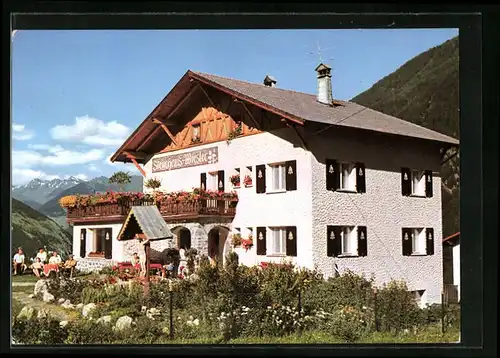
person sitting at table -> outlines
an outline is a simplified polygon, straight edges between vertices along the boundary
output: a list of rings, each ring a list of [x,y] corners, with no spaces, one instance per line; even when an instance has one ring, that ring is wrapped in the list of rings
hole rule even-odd
[[[52,255],[49,260],[49,264],[60,264],[62,261],[59,255],[58,255],[57,251],[54,251],[52,254]]]
[[[18,252],[14,255],[13,261],[14,271],[14,275],[20,274],[21,275],[23,274],[25,266],[25,256],[23,251],[22,248],[18,248]]]
[[[41,263],[44,264],[47,262],[47,253],[44,248],[40,248],[38,253],[37,253],[36,257],[40,258]]]
[[[70,254],[68,258],[64,263],[63,267],[62,268],[63,272],[67,272],[71,273],[73,271],[77,264],[77,262],[72,254]]]
[[[31,266],[31,268],[34,274],[39,278],[40,278],[40,274],[43,274],[43,268],[44,264],[41,261],[40,257],[36,257],[34,262]]]

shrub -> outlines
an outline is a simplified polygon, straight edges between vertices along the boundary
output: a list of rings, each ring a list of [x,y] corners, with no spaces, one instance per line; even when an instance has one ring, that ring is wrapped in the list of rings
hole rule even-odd
[[[66,330],[60,326],[60,322],[50,317],[38,319],[36,316],[30,319],[20,319],[14,318],[12,326],[12,337],[18,342],[24,344],[44,344],[49,345],[62,344],[66,341],[67,334]]]
[[[414,298],[407,288],[405,282],[391,281],[378,290],[376,297],[376,318],[379,324],[379,328],[383,331],[388,331],[394,334],[406,329],[417,326],[421,321],[421,312]]]
[[[117,338],[115,333],[113,330],[111,325],[96,323],[96,321],[82,320],[70,321],[66,327],[67,333],[67,337],[64,343],[69,344],[114,344]]]
[[[81,296],[81,301],[83,304],[96,303],[102,303],[106,301],[107,299],[107,294],[104,288],[85,287],[82,289]]]
[[[369,332],[372,327],[373,319],[366,306],[360,309],[350,306],[346,306],[334,313],[332,321],[332,333],[339,338],[348,343],[354,342],[365,336]]]

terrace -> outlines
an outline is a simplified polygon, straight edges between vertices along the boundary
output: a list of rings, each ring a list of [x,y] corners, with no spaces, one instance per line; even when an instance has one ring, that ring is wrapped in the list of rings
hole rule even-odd
[[[231,218],[235,216],[238,198],[236,193],[225,193],[195,189],[191,192],[173,192],[169,193],[157,192],[153,194],[108,192],[91,195],[75,195],[65,196],[60,199],[60,205],[67,211],[67,222],[72,224],[109,222],[120,222],[124,221],[131,207],[145,205],[156,205],[165,219],[170,221],[196,219],[203,217],[220,217]]]

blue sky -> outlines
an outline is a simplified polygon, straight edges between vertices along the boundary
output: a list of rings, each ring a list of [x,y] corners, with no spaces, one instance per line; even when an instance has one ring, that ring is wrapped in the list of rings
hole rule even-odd
[[[333,67],[332,84],[334,98],[347,100],[362,92],[418,54],[457,35],[457,29],[395,30],[193,30],[41,31],[22,30],[15,33],[12,42],[12,84],[13,184],[23,184],[34,178],[49,179],[57,177],[77,176],[83,178],[108,175],[117,170],[128,170],[135,175],[139,173],[132,164],[110,164],[109,157],[170,90],[188,69],[260,83],[268,73],[277,79],[279,87],[314,94],[316,82],[314,69],[319,62],[318,43],[323,50],[321,54],[323,61]]]

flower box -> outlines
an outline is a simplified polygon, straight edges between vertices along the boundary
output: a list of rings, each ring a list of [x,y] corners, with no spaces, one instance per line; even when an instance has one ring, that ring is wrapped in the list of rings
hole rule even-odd
[[[230,177],[230,181],[234,188],[235,187],[240,187],[240,176],[239,174],[235,174]]]
[[[243,182],[245,186],[246,187],[248,187],[252,186],[252,177],[250,175],[246,175],[244,178]]]

